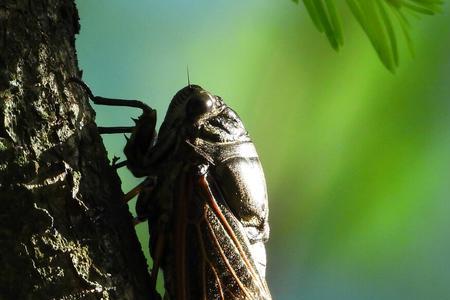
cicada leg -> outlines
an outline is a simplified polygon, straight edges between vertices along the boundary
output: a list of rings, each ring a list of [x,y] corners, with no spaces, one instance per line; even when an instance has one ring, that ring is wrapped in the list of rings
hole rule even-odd
[[[141,101],[137,100],[130,100],[118,99],[106,98],[98,96],[94,96],[92,92],[85,82],[79,79],[74,77],[72,77],[67,80],[68,83],[75,83],[82,87],[84,91],[88,94],[89,98],[96,104],[100,105],[119,106],[123,106],[139,108],[143,110],[143,111],[148,110],[153,110],[149,106]]]
[[[153,177],[148,177],[147,179],[140,183],[124,195],[123,200],[126,204],[128,202],[136,196],[138,195],[142,196],[144,192],[144,197],[145,197],[151,193],[155,187],[156,183],[156,179],[152,178]],[[133,218],[133,225],[135,226],[141,223],[146,221],[149,217],[149,214],[142,214],[137,208],[138,212],[138,216]]]
[[[142,109],[144,115],[154,110],[146,104],[141,101],[137,100],[114,99],[97,96],[94,96],[90,88],[81,80],[77,78],[72,77],[67,80],[68,83],[75,83],[81,87],[86,92],[89,97],[94,103],[98,105],[119,106],[133,107]],[[118,126],[116,127],[98,127],[99,133],[102,134],[129,133],[133,133],[135,126]]]
[[[89,87],[80,79],[72,77],[67,80],[68,83],[74,83],[81,87],[92,101],[96,104],[101,105],[117,106],[134,107],[142,110],[141,116],[137,119],[132,118],[135,123],[135,126],[98,127],[98,132],[102,134],[131,133],[131,137],[124,136],[127,140],[127,144],[125,148],[125,153],[128,159],[128,160],[116,164],[117,159],[113,159],[113,163],[112,166],[117,169],[126,165],[132,166],[132,173],[136,166],[143,165],[143,154],[155,144],[157,136],[155,131],[156,121],[156,111],[141,101],[137,100],[130,100],[106,98],[94,95]]]
[[[127,193],[124,195],[123,200],[126,204],[128,202],[137,195],[141,192],[145,185],[146,181],[145,179],[144,181],[139,184],[132,189]]]
[[[113,127],[106,127],[98,126],[98,130],[100,134],[107,134],[126,133],[132,133],[134,129],[134,126],[127,126],[119,127],[121,126]]]
[[[126,203],[139,194],[145,189],[145,192],[150,193],[151,193],[154,188],[156,184],[156,179],[152,177],[147,177],[146,179],[137,185],[127,193],[124,196],[123,201]]]
[[[114,156],[112,160],[112,167],[116,169],[118,169],[127,165],[127,160],[122,161],[118,163],[118,162],[120,158],[115,156]]]

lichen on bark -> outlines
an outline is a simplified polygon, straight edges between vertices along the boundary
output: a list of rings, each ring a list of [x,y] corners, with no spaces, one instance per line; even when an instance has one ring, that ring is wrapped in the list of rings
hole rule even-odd
[[[0,281],[0,299],[145,299],[149,295],[147,266],[135,234],[127,207],[121,200],[120,181],[115,171],[111,168],[95,124],[95,114],[84,95],[76,88],[65,83],[68,78],[82,76],[77,64],[74,39],[79,30],[77,10],[73,1],[55,0],[7,0],[0,2]]]

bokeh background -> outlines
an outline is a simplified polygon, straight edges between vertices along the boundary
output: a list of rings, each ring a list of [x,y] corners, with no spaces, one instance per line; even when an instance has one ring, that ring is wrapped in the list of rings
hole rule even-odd
[[[176,91],[187,84],[185,65],[189,65],[191,80],[221,96],[239,113],[256,145],[265,170],[270,200],[271,239],[268,244],[268,280],[274,299],[450,299],[450,11],[447,2],[441,15],[419,20],[412,18],[415,58],[402,48],[400,67],[394,75],[385,70],[367,39],[348,12],[342,12],[346,46],[338,53],[333,51],[324,37],[316,31],[304,8],[288,0],[208,1],[173,1],[77,0],[81,22],[81,32],[77,39],[78,56],[84,79],[97,95],[130,99],[142,99],[158,111],[161,122],[171,98]],[[97,124],[104,126],[131,125],[130,116],[137,116],[137,110],[96,106]],[[121,155],[125,140],[121,135],[103,137],[110,156]],[[124,192],[140,182],[124,169],[120,172]],[[138,225],[137,230],[145,252],[148,258],[146,225]]]

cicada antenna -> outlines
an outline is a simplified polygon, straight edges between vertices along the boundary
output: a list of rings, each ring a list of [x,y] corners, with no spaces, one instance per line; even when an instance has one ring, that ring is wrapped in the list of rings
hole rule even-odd
[[[190,78],[189,70],[189,66],[187,64],[186,68],[187,66],[186,71],[187,69],[187,74],[188,86],[191,87]]]

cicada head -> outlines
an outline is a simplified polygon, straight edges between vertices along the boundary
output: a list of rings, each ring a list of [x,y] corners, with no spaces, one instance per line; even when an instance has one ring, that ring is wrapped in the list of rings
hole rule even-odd
[[[175,130],[177,131],[176,136],[191,140],[198,138],[208,141],[215,142],[219,142],[236,141],[242,139],[248,139],[247,133],[241,121],[236,113],[226,105],[221,97],[214,95],[201,87],[197,85],[189,85],[178,91],[170,103],[164,122],[161,127],[159,134],[162,139]]]

